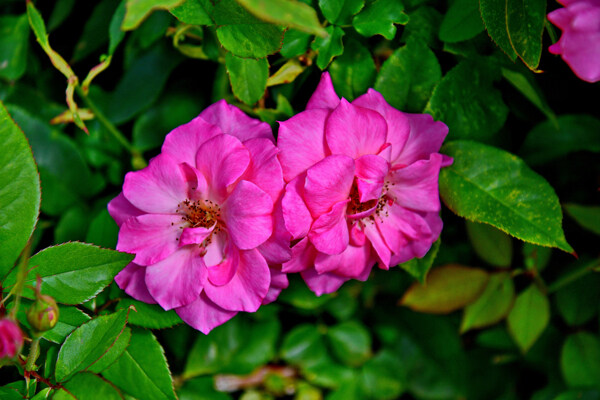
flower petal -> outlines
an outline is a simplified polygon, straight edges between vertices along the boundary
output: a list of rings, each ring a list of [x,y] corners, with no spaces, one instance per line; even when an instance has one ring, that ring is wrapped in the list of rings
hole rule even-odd
[[[149,166],[139,171],[129,172],[125,177],[123,188],[123,193],[126,199],[135,207],[147,213],[174,213],[179,203],[185,200],[188,195],[188,188],[186,176],[176,161],[166,154],[161,154],[151,160]]]
[[[440,209],[440,203],[438,191],[438,176],[442,161],[442,155],[436,153],[432,153],[429,160],[420,160],[404,168],[394,170],[391,174],[391,180],[394,184],[389,187],[388,194],[392,196],[395,202],[396,202],[404,207],[427,212],[438,212]]]
[[[366,268],[370,271],[375,262],[371,254],[370,247],[368,244],[363,246],[355,246],[349,245],[342,253],[335,255],[329,255],[322,253],[318,253],[315,259],[315,269],[320,274],[330,272],[334,272],[338,275],[354,279],[358,279],[364,276]]]
[[[293,273],[303,271],[312,268],[317,251],[307,238],[305,237],[291,248],[292,256],[290,260],[282,264],[282,271],[286,273]]]
[[[233,277],[227,284],[220,286],[215,286],[209,280],[205,280],[204,291],[213,302],[226,310],[237,311],[255,312],[261,305],[270,287],[271,273],[265,260],[256,249],[252,250],[239,252],[239,260],[236,273]]]
[[[303,199],[304,191],[304,187],[305,176],[298,176],[286,185],[285,191],[282,200],[282,211],[285,227],[290,233],[293,239],[299,239],[307,235],[313,220],[311,215]]]
[[[222,133],[221,129],[217,126],[206,121],[200,116],[198,116],[188,123],[180,126],[176,128],[166,135],[164,142],[161,149],[161,153],[169,155],[179,163],[187,163],[192,166],[195,165],[196,153],[200,146],[206,141],[214,136]]]
[[[156,302],[149,292],[145,282],[146,267],[140,266],[134,263],[130,263],[115,276],[115,281],[119,287],[129,295],[135,299],[146,303],[155,304]]]
[[[262,305],[268,304],[276,300],[282,290],[288,287],[289,283],[288,279],[286,274],[275,268],[270,268],[271,274],[271,285],[267,294],[263,301]]]
[[[271,196],[273,203],[277,202],[283,190],[284,185],[282,168],[278,158],[277,159],[278,150],[273,143],[269,140],[261,138],[246,140],[243,144],[249,151],[251,162],[242,179],[249,181],[255,184]]]
[[[255,138],[264,138],[274,142],[273,134],[270,126],[266,123],[248,116],[238,108],[229,104],[224,100],[220,100],[204,110],[200,115],[204,120],[211,124],[218,126],[223,133],[237,137],[241,142]]]
[[[378,229],[376,224],[372,223],[365,223],[364,230],[365,234],[379,258],[380,268],[389,269],[391,256],[392,256],[391,251],[387,245]]]
[[[385,178],[388,172],[389,166],[386,160],[376,155],[364,155],[355,160],[356,169],[357,185],[359,193],[359,199],[361,203],[371,200],[377,199],[381,196],[383,187],[385,182]]]
[[[302,277],[311,291],[312,291],[318,296],[334,292],[340,288],[343,283],[350,279],[350,278],[340,276],[334,273],[328,273],[318,274],[315,269],[311,268],[301,272]]]
[[[290,260],[292,254],[290,244],[292,236],[288,231],[285,226],[282,208],[281,198],[274,207],[273,220],[273,233],[269,239],[258,247],[259,252],[261,253],[269,265],[277,264],[281,264]]]
[[[225,310],[215,304],[202,292],[198,297],[198,298],[188,305],[176,309],[177,313],[185,323],[200,331],[205,334],[208,334],[211,330],[227,321],[237,314],[237,312]]]
[[[277,141],[280,152],[278,156],[282,166],[284,179],[288,182],[308,169],[309,167],[323,159],[329,153],[326,147],[325,140],[325,123],[330,111],[323,109],[315,109],[302,112],[285,121],[278,123],[280,124]]]
[[[164,310],[168,310],[184,306],[193,302],[199,295],[202,290],[202,283],[206,274],[205,267],[200,256],[196,250],[187,248],[178,250],[169,257],[153,265],[146,267],[145,281],[149,291],[152,296]]]
[[[181,216],[176,214],[145,214],[140,216],[130,218],[121,226],[117,246],[117,250],[126,252],[136,254],[133,262],[145,266],[153,264],[164,259],[176,251],[178,247],[178,240],[181,233]]]
[[[377,154],[386,143],[387,129],[387,125],[385,120],[382,115],[377,112],[351,104],[344,99],[342,99],[339,105],[329,116],[326,123],[325,130],[326,142],[332,154],[344,154],[353,158],[357,158],[366,154]]]
[[[122,192],[120,194],[109,202],[107,207],[108,211],[111,216],[115,221],[119,227],[125,222],[128,218],[138,216],[145,213],[131,204],[125,197]]]
[[[232,136],[223,134],[214,137],[203,144],[198,151],[196,157],[196,162],[197,168],[207,180],[212,199],[218,203],[224,202],[227,197],[228,191],[228,187],[236,182],[243,174],[246,170],[250,162],[250,156],[248,151],[237,138]]]
[[[336,93],[329,73],[326,71],[322,73],[320,81],[315,91],[307,103],[306,110],[313,109],[334,109],[338,106],[340,99]]]
[[[396,157],[392,157],[392,166],[399,164],[404,166],[409,165],[419,160],[428,160],[431,153],[438,153],[443,141],[448,133],[448,127],[442,122],[433,120],[433,117],[428,114],[406,114],[410,123],[410,134],[406,143],[400,154]]]
[[[216,225],[216,224],[209,228],[200,227],[192,228],[184,228],[179,239],[179,246],[194,244],[201,244],[207,237],[211,235]]]
[[[382,95],[378,92],[372,89],[368,89],[367,93],[354,100],[352,104],[378,112],[385,120],[387,124],[387,131],[386,142],[391,144],[391,159],[394,160],[402,151],[409,137],[410,127],[409,121],[406,114],[389,105]]]
[[[327,157],[307,170],[307,174],[304,187],[304,200],[313,217],[317,218],[322,214],[329,212],[334,205],[347,199],[353,182],[355,169],[354,162],[350,157],[343,155],[333,155]]]
[[[242,180],[237,185],[227,200],[223,205],[222,210],[222,216],[234,244],[241,249],[246,250],[255,248],[266,241],[271,235],[273,231],[273,223],[272,219],[273,205],[271,197],[256,185],[248,181]]]
[[[420,258],[425,256],[433,244],[438,238],[441,232],[443,225],[442,221],[438,213],[434,212],[423,214],[421,217],[427,227],[428,228],[422,229],[422,234],[417,239],[409,240],[407,244],[401,247],[400,251],[392,257],[391,265],[394,265],[405,262],[415,257]],[[428,230],[430,234],[425,234]]]
[[[205,264],[207,265],[207,277],[211,284],[218,286],[222,286],[230,282],[236,273],[239,262],[239,252],[232,246],[231,241],[227,240],[226,235],[221,232],[216,236],[214,241],[208,246],[206,255],[204,257]],[[211,257],[211,253],[220,256],[215,258]],[[210,266],[206,263],[207,261],[211,262]]]
[[[334,205],[331,211],[322,215],[315,220],[308,235],[308,238],[318,251],[328,254],[339,254],[347,248],[349,241],[348,225],[345,217],[347,204],[350,200],[345,200]]]

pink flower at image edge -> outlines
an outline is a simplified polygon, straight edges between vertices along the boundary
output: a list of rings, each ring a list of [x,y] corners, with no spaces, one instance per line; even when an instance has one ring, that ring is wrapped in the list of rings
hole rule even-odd
[[[263,304],[273,301],[288,283],[287,277],[276,267],[290,258],[290,237],[276,217],[279,207],[278,203],[284,184],[270,125],[249,117],[235,107],[221,101],[209,107],[192,121],[175,129],[167,135],[160,154],[151,160],[147,168],[126,174],[122,193],[109,203],[108,210],[120,228],[117,250],[135,254],[134,261],[117,275],[116,282],[129,295],[147,303],[157,303],[165,310],[174,309],[184,322],[206,334],[241,311],[254,312]]]
[[[305,111],[280,124],[278,139],[279,154],[286,186],[282,202],[282,208],[285,226],[296,243],[292,248],[292,259],[283,264],[282,272],[300,272],[310,289],[318,295],[335,291],[348,279],[366,280],[376,261],[383,270],[416,257],[423,257],[438,238],[442,228],[438,190],[438,176],[440,168],[452,164],[452,159],[438,153],[449,128],[426,114],[406,114],[390,106],[381,94],[371,89],[351,103],[338,97],[333,87],[329,74],[325,72]]]
[[[551,53],[561,55],[563,59],[580,79],[592,83],[600,80],[600,0],[558,0],[564,7],[553,11],[548,14],[548,19],[563,31],[559,41],[549,47]]]
[[[23,345],[23,333],[15,321],[7,318],[0,319],[0,359],[12,359],[18,355]]]

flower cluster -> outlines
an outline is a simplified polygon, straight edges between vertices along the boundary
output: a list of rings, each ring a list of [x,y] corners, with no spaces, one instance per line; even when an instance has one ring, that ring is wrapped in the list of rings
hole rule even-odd
[[[126,174],[122,193],[109,203],[109,212],[120,227],[117,249],[135,254],[135,259],[115,277],[118,285],[134,298],[149,303],[157,303],[165,310],[174,309],[186,323],[205,333],[231,318],[239,311],[254,312],[263,304],[273,301],[287,285],[287,273],[300,272],[309,287],[318,295],[335,291],[348,279],[366,280],[375,262],[383,269],[426,254],[442,229],[437,181],[440,168],[451,163],[451,159],[438,153],[447,132],[447,126],[423,114],[405,114],[388,105],[380,94],[372,90],[350,103],[336,95],[329,75],[325,72],[305,111],[281,123],[276,147],[269,125],[249,117],[236,108],[221,101],[209,107],[188,124],[178,127],[167,135],[160,154],[144,169]]]
[[[595,82],[600,81],[600,0],[558,0],[564,7],[553,11],[548,14],[548,18],[551,22],[562,30],[562,35],[559,41],[549,47],[549,51],[554,54],[560,54],[563,59],[580,79],[589,82]]]

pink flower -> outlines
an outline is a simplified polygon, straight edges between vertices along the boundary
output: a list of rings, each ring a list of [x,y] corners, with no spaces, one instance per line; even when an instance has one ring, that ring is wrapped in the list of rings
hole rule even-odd
[[[161,152],[145,169],[126,174],[122,193],[108,204],[108,209],[120,228],[117,249],[135,254],[135,260],[116,276],[117,284],[134,298],[149,303],[157,303],[165,310],[174,309],[185,322],[204,333],[232,318],[239,311],[254,312],[263,304],[274,300],[282,289],[287,287],[287,278],[275,265],[290,259],[289,235],[275,217],[282,212],[278,203],[284,184],[270,125],[248,117],[235,107],[221,101],[205,109],[196,119],[175,129],[166,136]]]
[[[549,51],[554,54],[560,54],[565,62],[569,65],[575,74],[581,79],[588,82],[596,82],[600,80],[600,0],[558,0],[564,7],[548,13],[548,19],[563,31],[562,35],[559,41],[549,47]]]
[[[10,358],[11,359],[18,355],[23,345],[23,334],[15,321],[5,318],[0,319],[0,359]]]
[[[283,264],[283,272],[300,272],[310,289],[318,295],[335,291],[348,279],[366,280],[376,261],[383,270],[416,257],[423,257],[441,232],[442,222],[439,216],[438,175],[441,167],[451,164],[452,159],[437,153],[449,129],[445,124],[433,121],[432,116],[421,114],[405,114],[391,107],[380,94],[372,89],[351,103],[337,96],[328,73],[324,73],[318,86],[308,103],[306,110],[281,123],[278,138],[279,156],[287,184],[282,201],[284,223],[296,243],[292,250],[292,260]]]

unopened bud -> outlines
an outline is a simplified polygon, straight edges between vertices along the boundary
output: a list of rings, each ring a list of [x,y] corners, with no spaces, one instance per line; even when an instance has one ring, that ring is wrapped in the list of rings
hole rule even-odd
[[[23,345],[23,334],[15,321],[7,318],[0,319],[0,359],[4,359],[8,358],[11,359],[17,356],[20,352]]]
[[[27,312],[27,318],[28,322],[34,331],[42,333],[51,329],[58,323],[59,309],[54,299],[50,296],[38,294],[36,300],[31,305]]]

